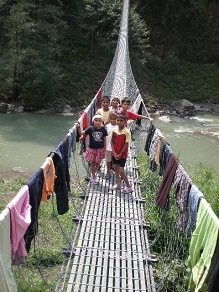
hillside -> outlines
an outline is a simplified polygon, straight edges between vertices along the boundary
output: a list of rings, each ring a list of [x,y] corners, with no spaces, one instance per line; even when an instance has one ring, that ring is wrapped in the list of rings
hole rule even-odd
[[[1,40],[0,61],[0,101],[24,106],[25,110],[35,110],[49,107],[55,111],[61,111],[64,104],[68,103],[74,107],[87,104],[92,99],[104,80],[112,61],[116,46],[121,15],[122,1],[118,0],[103,1],[77,0],[49,1],[43,2],[22,0],[17,2],[3,0],[0,6],[0,36]],[[129,43],[131,62],[135,78],[143,97],[146,102],[161,103],[184,98],[191,101],[206,102],[219,102],[218,41],[218,7],[216,1],[197,1],[191,0],[187,3],[176,1],[166,1],[160,5],[160,1],[146,1],[138,0],[131,2],[129,22]]]

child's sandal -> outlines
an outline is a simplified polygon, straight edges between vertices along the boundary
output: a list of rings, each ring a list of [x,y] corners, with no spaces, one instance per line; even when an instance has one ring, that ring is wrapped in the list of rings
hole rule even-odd
[[[127,194],[132,193],[134,191],[130,188],[126,187],[122,192],[122,193]]]
[[[121,190],[121,187],[118,187],[117,184],[113,186],[112,189],[118,191],[116,190]]]

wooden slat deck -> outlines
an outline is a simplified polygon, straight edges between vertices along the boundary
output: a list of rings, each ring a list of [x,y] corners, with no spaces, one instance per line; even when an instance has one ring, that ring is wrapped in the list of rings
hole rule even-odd
[[[150,291],[154,292],[155,288],[152,267],[148,260],[150,253],[144,216],[143,206],[143,202],[141,194],[136,159],[132,150],[126,164],[126,170],[134,190],[132,194],[124,194],[120,191],[113,191],[112,187],[115,182],[113,176],[110,181],[104,180],[105,163],[103,163],[99,179],[99,185],[93,187],[89,182],[86,191],[86,205],[84,213],[82,217],[80,234],[76,244],[71,262],[72,266],[67,286],[67,291]]]

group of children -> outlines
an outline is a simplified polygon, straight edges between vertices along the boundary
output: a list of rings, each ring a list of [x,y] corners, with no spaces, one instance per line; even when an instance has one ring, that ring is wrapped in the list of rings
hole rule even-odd
[[[100,167],[101,162],[105,157],[107,168],[107,173],[105,177],[107,179],[111,179],[111,166],[113,162],[113,166],[116,179],[116,183],[113,187],[114,190],[121,190],[122,188],[120,177],[121,176],[125,183],[125,187],[122,192],[126,194],[133,192],[124,169],[128,155],[129,144],[131,141],[131,134],[127,127],[127,120],[146,119],[151,120],[150,118],[131,112],[129,109],[131,103],[128,98],[124,98],[121,102],[121,108],[120,105],[120,99],[116,97],[113,98],[110,104],[110,98],[107,96],[103,96],[101,104],[101,108],[97,110],[92,120],[93,125],[81,132],[80,124],[76,123],[79,135],[88,134],[90,139],[89,146],[86,150],[85,155],[85,159],[90,162],[91,170],[91,184],[98,184],[96,174]]]

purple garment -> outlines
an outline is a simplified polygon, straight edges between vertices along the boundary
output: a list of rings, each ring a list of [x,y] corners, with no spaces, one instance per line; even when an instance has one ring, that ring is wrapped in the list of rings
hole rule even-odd
[[[188,199],[192,181],[186,172],[181,164],[179,164],[176,171],[174,181],[173,183],[176,196],[176,202],[180,209],[181,214],[178,220],[177,225],[180,230],[184,232],[186,228],[186,223],[188,219],[188,207],[187,209],[188,203]]]
[[[163,179],[160,186],[159,190],[156,197],[156,202],[159,207],[164,209],[168,209],[167,205],[169,196],[169,191],[171,187],[172,183],[174,179],[175,173],[179,163],[174,153],[171,153],[170,156],[167,167],[164,173]]]
[[[13,199],[7,206],[10,210],[11,230],[11,248],[12,258],[14,259],[24,257],[26,257],[27,254],[25,246],[24,235],[27,229],[31,222],[31,207],[29,204],[29,189],[27,185],[23,186],[18,193]]]

